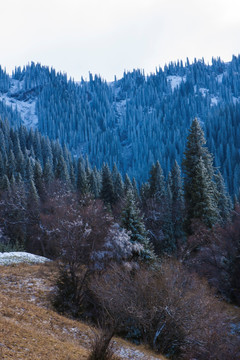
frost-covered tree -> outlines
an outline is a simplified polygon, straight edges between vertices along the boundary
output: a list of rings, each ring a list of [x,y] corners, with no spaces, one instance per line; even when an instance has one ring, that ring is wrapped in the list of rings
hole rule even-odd
[[[143,249],[140,254],[136,254],[141,260],[149,262],[154,261],[155,257],[152,247],[149,241],[148,234],[145,227],[142,217],[138,208],[135,201],[134,196],[131,190],[128,190],[125,201],[125,205],[122,211],[122,222],[121,220],[122,227],[128,231],[132,244],[139,244],[143,246]]]
[[[166,195],[166,188],[165,181],[163,173],[163,171],[159,162],[158,160],[155,165],[153,163],[150,173],[150,177],[149,181],[150,187],[150,196],[154,198],[158,201],[160,201],[164,199]]]
[[[186,207],[186,216],[187,226],[190,226],[192,219],[201,219],[206,225],[210,227],[218,221],[219,214],[217,205],[218,193],[216,187],[216,185],[213,180],[214,171],[213,164],[213,159],[207,148],[205,146],[206,142],[203,131],[197,119],[194,119],[190,128],[183,160],[184,182],[184,192]]]
[[[218,171],[215,176],[215,180],[217,188],[218,194],[218,206],[219,212],[223,222],[226,222],[230,220],[231,216],[232,204],[231,199],[228,193],[227,193],[225,185],[224,180],[220,172],[221,171]]]

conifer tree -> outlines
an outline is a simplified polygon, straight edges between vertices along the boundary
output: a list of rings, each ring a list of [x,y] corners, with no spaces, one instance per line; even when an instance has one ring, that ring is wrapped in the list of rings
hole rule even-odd
[[[68,184],[69,180],[69,176],[67,166],[62,154],[60,156],[57,163],[55,173],[56,178],[62,181],[63,183]]]
[[[105,204],[113,205],[115,201],[114,187],[113,186],[112,175],[109,168],[107,164],[103,164],[102,171],[102,185],[100,195],[101,199],[103,200]]]
[[[115,180],[114,185],[114,189],[115,197],[116,201],[118,201],[122,199],[123,199],[124,195],[124,186],[121,174],[118,171],[118,173]]]
[[[172,218],[174,237],[176,238],[180,238],[183,234],[183,228],[182,226],[184,214],[184,206],[183,187],[181,175],[181,170],[176,160],[171,171],[170,178],[171,176],[171,183],[172,205]]]
[[[139,199],[138,189],[135,177],[133,177],[132,182],[132,189],[133,195],[136,201],[137,201],[138,203]]]
[[[48,158],[47,161],[45,164],[43,171],[43,179],[46,186],[50,184],[52,181],[54,177],[52,169],[52,166]]]
[[[174,165],[171,171],[171,182],[172,202],[174,203],[178,203],[179,206],[182,210],[183,208],[184,199],[183,196],[183,187],[181,175],[181,171],[179,166],[176,160],[175,159]]]
[[[132,183],[128,175],[129,174],[125,174],[124,183],[124,192],[126,196],[128,192],[130,189],[132,192]]]
[[[231,199],[228,193],[227,193],[225,185],[224,180],[219,170],[215,176],[215,178],[216,184],[219,196],[218,199],[218,207],[220,214],[223,223],[228,221],[228,219],[229,221],[231,216],[232,204]]]
[[[140,197],[142,205],[146,205],[146,203],[148,199],[150,196],[150,186],[149,182],[148,182],[141,184],[140,193]]]
[[[90,191],[96,199],[99,195],[99,189],[97,179],[94,171],[92,171],[90,175],[89,181],[89,185]]]
[[[42,170],[40,163],[37,161],[35,161],[34,170],[33,168],[34,176],[34,181],[38,194],[40,197],[41,198],[44,194],[45,192],[43,183]]]
[[[26,164],[25,167],[26,171],[25,169],[25,180],[27,181],[31,181],[29,180],[33,179],[33,169],[32,162],[31,158],[27,157],[25,164]]]
[[[83,162],[82,163],[81,157],[78,161],[77,172],[77,189],[80,195],[84,195],[88,193],[89,191],[89,186],[85,170]]]
[[[34,213],[38,213],[40,199],[33,179],[32,178],[29,182],[28,190],[27,203],[28,209],[33,211]]]
[[[10,179],[15,173],[16,167],[16,160],[13,152],[12,149],[11,149],[8,155],[6,169],[8,178]]]
[[[125,205],[122,211],[122,227],[126,229],[129,233],[130,237],[132,243],[142,245],[142,249],[139,255],[141,260],[149,262],[155,260],[155,255],[151,245],[148,238],[148,234],[138,208],[136,204],[132,190],[128,190],[125,201]]]
[[[162,169],[160,164],[159,161],[157,161],[155,166],[153,163],[153,165],[150,172],[150,177],[149,181],[150,187],[150,196],[154,198],[158,201],[160,201],[164,199],[166,195],[166,188],[165,181]]]
[[[3,177],[1,184],[1,190],[6,191],[4,192],[10,193],[11,191],[11,187],[10,182],[7,175],[5,174]]]
[[[184,180],[184,191],[186,207],[186,224],[189,232],[192,219],[199,219],[205,223],[206,225],[210,227],[217,222],[219,214],[217,204],[218,195],[216,185],[213,180],[214,171],[212,155],[209,153],[208,149],[204,146],[206,142],[204,136],[204,134],[197,119],[194,119],[190,128],[185,152],[184,151],[183,168],[185,177]]]
[[[76,177],[75,175],[74,166],[72,162],[70,164],[69,175],[71,184],[74,189],[76,186]]]
[[[123,198],[124,194],[124,185],[122,179],[122,177],[120,173],[117,168],[116,164],[115,162],[113,167],[112,174],[112,179],[114,188],[114,192],[115,200],[117,201]]]

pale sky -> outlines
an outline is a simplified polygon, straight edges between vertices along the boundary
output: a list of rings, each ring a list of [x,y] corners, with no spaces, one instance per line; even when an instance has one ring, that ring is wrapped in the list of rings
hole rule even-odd
[[[207,62],[211,62],[211,58],[219,56],[225,61],[231,60],[232,54],[236,55],[240,54],[240,0],[36,0],[0,0],[0,64],[10,73],[15,66],[21,66],[33,61],[49,66],[66,73],[77,81],[82,78],[88,78],[88,72],[99,74],[108,81],[112,81],[115,75],[120,78],[125,70],[131,70],[135,68],[144,69],[146,74],[155,71],[156,67],[163,66],[170,61],[181,59],[185,62],[187,57],[192,61],[194,57],[198,59],[204,57]]]

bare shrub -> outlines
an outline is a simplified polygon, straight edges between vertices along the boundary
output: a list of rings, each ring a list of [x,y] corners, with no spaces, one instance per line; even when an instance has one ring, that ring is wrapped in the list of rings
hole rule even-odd
[[[179,252],[179,257],[190,270],[196,272],[201,276],[207,279],[210,285],[216,289],[218,294],[220,294],[226,300],[236,302],[239,306],[240,302],[239,279],[240,260],[239,262],[240,246],[240,211],[236,207],[235,215],[232,222],[227,224],[223,227],[216,225],[213,229],[208,229],[205,225],[198,221],[193,222],[192,229],[193,234],[189,236],[186,242]]]
[[[229,331],[230,319],[227,315],[223,305],[212,294],[207,285],[195,276],[188,273],[180,263],[170,260],[164,260],[159,270],[149,270],[142,268],[131,270],[116,265],[103,274],[96,276],[91,282],[91,289],[101,307],[115,323],[116,328],[120,334],[128,329],[135,328],[141,333],[142,340],[151,345],[154,349],[171,357],[177,359],[181,358],[186,359],[194,358],[201,359],[234,359],[238,350],[231,342]]]

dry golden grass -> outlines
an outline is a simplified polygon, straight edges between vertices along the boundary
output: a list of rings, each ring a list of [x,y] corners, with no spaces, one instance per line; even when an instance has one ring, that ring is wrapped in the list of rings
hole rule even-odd
[[[54,268],[50,264],[42,265],[32,265],[23,264],[14,266],[0,266],[0,286],[1,290],[0,297],[0,359],[45,360],[75,360],[86,359],[89,353],[90,339],[92,335],[92,331],[86,324],[67,318],[56,313],[51,307],[49,299],[49,294],[52,289],[52,281],[55,275]],[[148,359],[152,356],[156,359],[164,359],[164,356],[158,356],[147,350],[143,347],[137,347],[127,342],[120,339],[115,339],[116,347],[121,347],[135,349],[143,353],[142,359]]]

